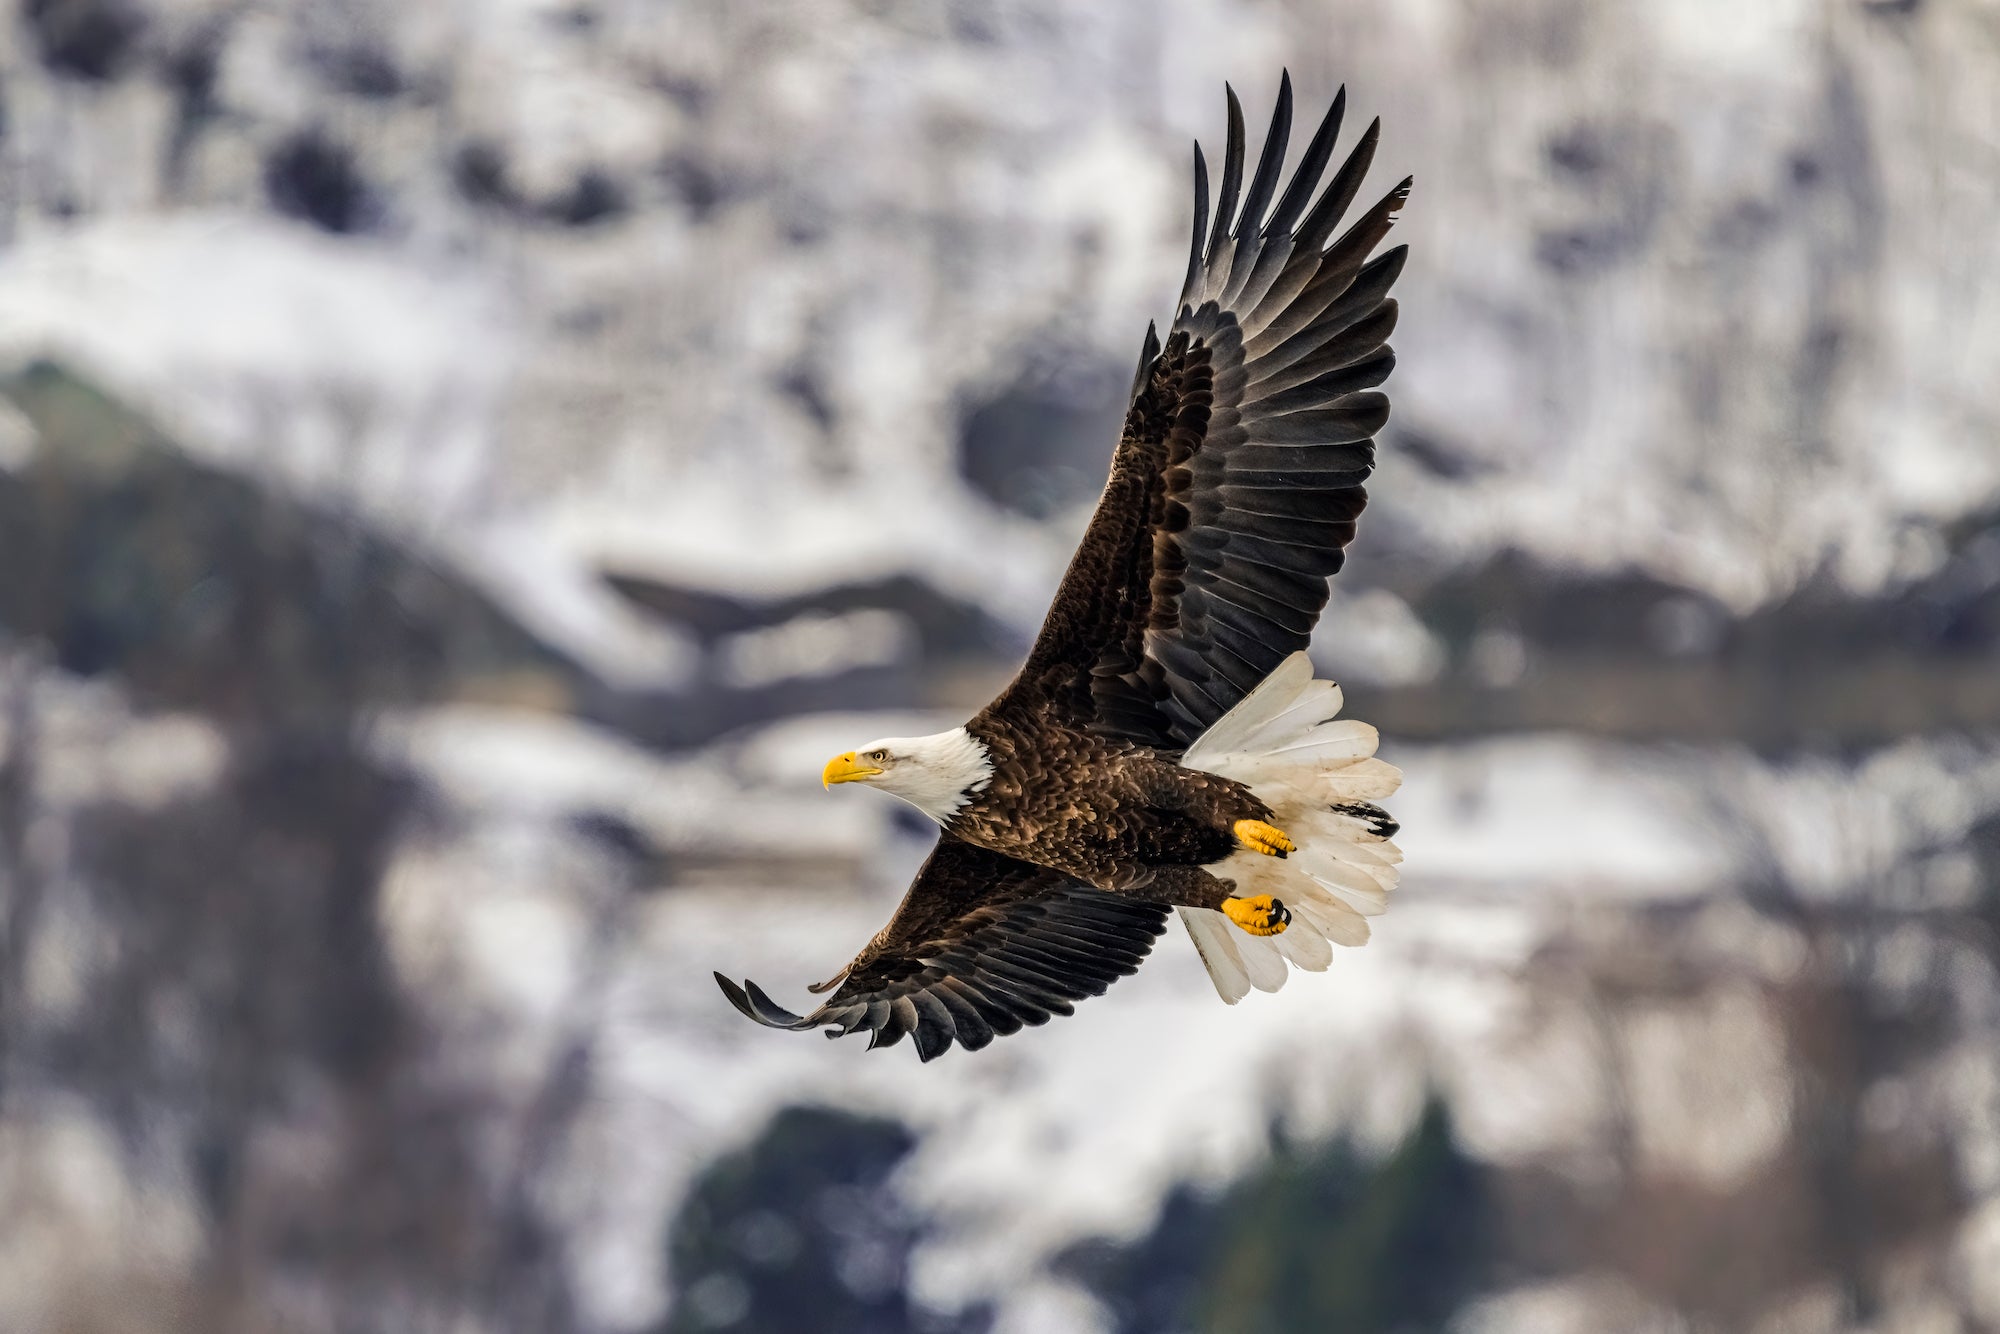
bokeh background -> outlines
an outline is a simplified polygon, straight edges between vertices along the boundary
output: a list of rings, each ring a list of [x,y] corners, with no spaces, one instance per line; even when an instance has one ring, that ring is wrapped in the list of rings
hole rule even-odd
[[[1967,1331],[2000,1329],[2000,6],[1988,0],[684,0],[7,0],[0,25],[0,1327],[10,1331],[778,1332]],[[1376,193],[1413,171],[1398,369],[1373,502],[1314,649],[1404,770],[1405,886],[1370,947],[1227,1009],[1176,932],[1143,971],[1061,1023],[935,1063],[751,1027],[715,991],[716,967],[800,1001],[887,917],[930,836],[884,798],[818,789],[819,761],[865,738],[956,722],[1005,679],[1032,632],[1101,479],[1145,321],[1167,316],[1184,266],[1189,140],[1219,148],[1226,79],[1259,125],[1288,66],[1308,121],[1344,81],[1352,137],[1381,115]]]

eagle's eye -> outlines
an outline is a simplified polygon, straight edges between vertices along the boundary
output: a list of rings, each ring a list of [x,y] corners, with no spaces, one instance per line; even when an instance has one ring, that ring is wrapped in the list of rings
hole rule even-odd
[[[864,758],[873,763],[881,763],[886,761],[889,757],[887,751],[883,749],[878,749],[867,752]]]

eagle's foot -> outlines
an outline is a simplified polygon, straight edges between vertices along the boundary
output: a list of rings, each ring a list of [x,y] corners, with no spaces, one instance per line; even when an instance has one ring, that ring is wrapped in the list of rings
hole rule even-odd
[[[1240,843],[1251,850],[1262,854],[1284,858],[1291,852],[1296,850],[1296,846],[1284,832],[1262,821],[1256,820],[1240,820],[1233,825],[1233,833]]]
[[[1276,935],[1285,931],[1291,920],[1292,914],[1281,901],[1267,894],[1248,898],[1231,897],[1224,900],[1220,908],[1236,925],[1250,934],[1260,936]]]

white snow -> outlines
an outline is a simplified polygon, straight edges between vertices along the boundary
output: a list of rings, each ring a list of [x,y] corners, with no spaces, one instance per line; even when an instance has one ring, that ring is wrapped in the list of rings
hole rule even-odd
[[[1460,748],[1394,748],[1408,780],[1392,804],[1404,825],[1406,885],[1367,948],[1339,953],[1331,970],[1232,1008],[1217,1004],[1188,941],[1171,931],[1141,972],[1047,1028],[921,1067],[911,1054],[752,1029],[715,992],[709,970],[756,978],[783,1004],[806,1005],[805,984],[831,975],[886,920],[923,845],[888,833],[886,801],[816,788],[816,761],[856,737],[935,721],[883,716],[800,719],[682,765],[660,766],[581,736],[544,749],[510,725],[518,758],[473,741],[480,720],[459,711],[408,732],[476,818],[518,820],[524,799],[545,809],[605,803],[657,831],[723,827],[750,844],[779,828],[790,853],[857,859],[864,880],[804,874],[779,884],[740,877],[651,899],[610,983],[599,1090],[586,1135],[600,1150],[649,1158],[645,1208],[672,1194],[709,1154],[748,1136],[774,1104],[820,1101],[907,1118],[925,1134],[904,1186],[913,1202],[943,1213],[945,1238],[922,1256],[920,1291],[944,1306],[1032,1287],[1051,1253],[1086,1236],[1142,1231],[1165,1188],[1179,1178],[1221,1184],[1261,1157],[1274,1108],[1302,1132],[1351,1134],[1388,1148],[1430,1085],[1449,1090],[1461,1134],[1476,1153],[1499,1161],[1610,1150],[1608,1118],[1619,1108],[1643,1162],[1720,1182],[1767,1157],[1788,1126],[1790,1083],[1781,1040],[1754,986],[1636,1009],[1613,1056],[1626,1087],[1607,1086],[1603,1033],[1574,1005],[1540,1005],[1523,985],[1529,959],[1565,918],[1613,904],[1696,904],[1728,888],[1739,846],[1715,835],[1715,804],[1746,793],[1745,811],[1776,811],[1804,827],[1834,821],[1854,830],[1845,864],[1863,874],[1920,850],[1927,835],[1903,818],[1905,796],[1949,777],[1968,795],[1947,826],[2000,804],[2000,773],[1947,745],[1909,748],[1882,762],[1902,777],[1761,762],[1727,749],[1690,749],[1667,761],[1633,749],[1538,737]],[[555,976],[581,927],[559,925],[555,907],[482,909],[480,881],[443,855],[429,869],[425,939],[452,942],[472,995],[514,995],[520,1025],[544,1024],[564,989]],[[637,1197],[579,1222],[606,1315],[638,1321],[658,1298],[651,1234],[632,1230]],[[1712,906],[1695,919],[1687,945],[1778,983],[1796,973],[1802,946],[1787,928]],[[1812,847],[1770,853],[1812,884]]]
[[[619,685],[684,684],[692,648],[600,587],[604,566],[760,597],[906,571],[1027,628],[1070,554],[1080,513],[1038,524],[993,510],[956,476],[958,413],[1050,347],[1124,367],[1180,283],[1190,134],[1219,159],[1223,78],[1234,79],[1255,127],[1289,63],[1305,120],[1346,79],[1349,141],[1378,112],[1385,136],[1365,198],[1414,171],[1393,419],[1368,519],[1444,562],[1516,547],[1568,566],[1642,569],[1750,607],[1827,567],[1852,588],[1877,591],[1936,562],[1941,526],[2000,495],[2000,323],[1993,39],[1975,6],[1931,6],[1889,39],[1872,7],[1710,1],[1533,21],[1496,2],[993,4],[977,13],[799,0],[599,5],[595,27],[565,27],[552,0],[248,7],[218,75],[216,123],[174,190],[164,178],[173,99],[150,75],[94,100],[7,44],[8,134],[0,142],[0,366],[55,354],[130,398],[200,458],[353,514],[476,577],[532,628]],[[1409,879],[1372,945],[1276,995],[1220,1007],[1183,940],[1072,1019],[940,1066],[752,1028],[725,1006],[707,970],[752,975],[794,1003],[881,925],[921,851],[866,794],[818,792],[817,763],[859,739],[958,719],[808,718],[668,762],[572,721],[457,708],[388,719],[377,744],[427,778],[463,823],[401,853],[385,907],[400,965],[477,1060],[520,1079],[544,1058],[582,981],[603,989],[610,1019],[600,1092],[571,1151],[604,1191],[566,1202],[588,1321],[638,1329],[659,1314],[658,1217],[688,1176],[782,1101],[815,1098],[912,1116],[929,1132],[907,1186],[955,1223],[920,1275],[937,1300],[1019,1291],[1013,1329],[1094,1318],[1039,1274],[1049,1251],[1091,1231],[1136,1232],[1172,1179],[1221,1180],[1256,1157],[1270,1110],[1386,1143],[1432,1080],[1450,1089],[1467,1141],[1496,1159],[1600,1143],[1604,1056],[1575,1014],[1524,993],[1520,978],[1552,930],[1601,906],[1692,908],[1754,872],[1828,900],[1868,887],[1912,908],[1962,900],[1973,868],[1940,852],[2000,803],[2000,767],[1982,743],[1908,743],[1853,764],[1531,737],[1450,748],[1395,746]],[[1783,1114],[1767,1013],[1735,992],[1641,1020],[1648,1160],[1713,1178],[1758,1160]],[[109,731],[67,730],[50,791],[159,800],[215,780],[221,753],[202,723],[120,717]],[[348,142],[390,216],[369,236],[332,237],[267,212],[261,157],[284,134],[320,122]],[[1328,663],[1360,680],[1425,681],[1439,647],[1392,596],[1341,597]],[[572,818],[610,813],[704,870],[640,906],[608,962],[593,942],[621,867]],[[352,23],[377,34],[426,96],[370,102],[331,94],[298,61],[315,24]],[[1567,1282],[1494,1298],[1471,1329],[1647,1328],[1659,1322],[1632,1295]],[[734,643],[724,658],[739,684],[769,679],[835,644],[858,658],[902,632],[882,620],[833,617]],[[1800,966],[1795,934],[1704,907],[1686,944],[1783,980]],[[470,143],[493,145],[523,203],[512,212],[461,199],[450,166]],[[628,211],[582,230],[537,215],[591,169],[618,183]],[[1420,431],[1469,466],[1439,478],[1397,452],[1398,431]],[[1478,649],[1488,680],[1532,666],[1504,634]],[[153,5],[165,37],[218,12],[211,0]],[[1988,1064],[1943,1073],[1964,1108],[1991,1094]],[[1722,1090],[1700,1068],[1709,1045],[1756,1077]],[[0,469],[26,461],[31,434],[0,417]],[[1966,1267],[1993,1253],[1990,1208],[1961,1242]]]

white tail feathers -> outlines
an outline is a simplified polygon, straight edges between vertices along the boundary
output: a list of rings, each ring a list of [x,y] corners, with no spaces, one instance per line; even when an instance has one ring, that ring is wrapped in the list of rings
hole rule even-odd
[[[1331,945],[1359,946],[1369,940],[1369,918],[1383,913],[1398,878],[1401,854],[1391,840],[1396,825],[1373,802],[1392,794],[1401,782],[1400,770],[1376,758],[1377,730],[1359,721],[1337,718],[1343,699],[1336,683],[1313,679],[1309,658],[1302,652],[1292,655],[1187,749],[1182,764],[1242,782],[1273,810],[1273,820],[1299,847],[1282,860],[1242,849],[1207,869],[1236,882],[1238,895],[1274,894],[1293,912],[1292,925],[1280,935],[1261,937],[1239,930],[1219,911],[1183,908],[1178,911],[1221,997],[1232,1005],[1252,989],[1276,991],[1288,977],[1287,965],[1320,972],[1332,963]]]

